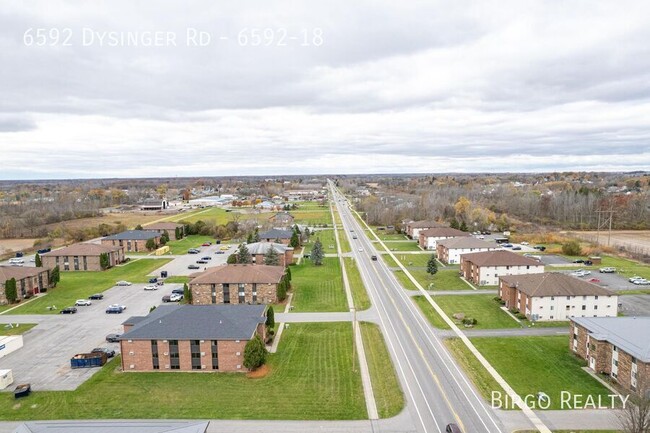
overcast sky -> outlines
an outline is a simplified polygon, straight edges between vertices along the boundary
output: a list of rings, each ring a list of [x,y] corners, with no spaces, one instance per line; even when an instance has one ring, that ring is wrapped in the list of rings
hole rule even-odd
[[[0,2],[0,179],[356,173],[601,170],[650,170],[650,1],[401,1],[146,1],[65,1]],[[147,46],[151,32],[158,32],[158,46]],[[187,38],[203,31],[203,46],[192,46],[199,38]],[[138,46],[129,46],[128,37],[134,38]]]

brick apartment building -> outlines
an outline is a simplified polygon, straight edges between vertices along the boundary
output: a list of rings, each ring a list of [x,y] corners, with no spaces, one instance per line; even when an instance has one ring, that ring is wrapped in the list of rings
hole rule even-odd
[[[478,285],[499,285],[499,276],[544,273],[544,265],[537,260],[508,251],[502,250],[493,251],[465,254],[461,255],[460,268],[461,275],[467,280]]]
[[[133,316],[123,323],[124,332],[120,338],[123,371],[176,371],[232,372],[247,371],[243,365],[245,344],[257,334],[265,341],[266,335],[266,307],[262,305],[162,305],[146,316]]]
[[[516,309],[532,321],[565,321],[572,317],[616,317],[618,310],[618,295],[597,285],[566,274],[555,272],[548,273],[504,276],[499,278],[499,295],[509,309]]]
[[[110,268],[124,261],[124,248],[120,246],[104,245],[88,243],[78,243],[59,249],[48,252],[41,255],[43,267],[51,269],[58,265],[61,271],[101,271],[100,256],[105,253],[108,255]]]
[[[269,242],[280,243],[286,245],[288,245],[293,235],[293,230],[276,229],[272,229],[264,232],[259,233],[260,241],[263,242]]]
[[[571,351],[581,358],[586,360],[589,368],[598,373],[607,374],[625,390],[641,395],[650,393],[650,326],[650,317],[618,317],[606,318],[576,317],[571,319],[569,338],[569,347]]]
[[[161,234],[159,232],[151,230],[130,230],[124,232],[102,238],[101,240],[101,244],[107,246],[117,246],[124,247],[125,253],[134,252],[147,252],[146,244],[148,240],[153,239],[157,247],[160,243]]]
[[[437,228],[430,228],[419,231],[418,237],[420,248],[427,250],[436,250],[437,246],[437,241],[447,239],[461,237],[470,237],[469,233],[456,229],[448,227],[439,227]]]
[[[166,230],[168,234],[170,241],[177,240],[176,235],[176,228],[180,229],[184,236],[185,232],[185,226],[182,224],[171,222],[158,222],[145,226],[143,230],[158,232],[161,236]]]
[[[455,238],[439,240],[436,244],[437,256],[440,261],[446,264],[456,264],[460,263],[460,255],[465,254],[478,252],[493,251],[501,248],[494,242],[490,242],[471,237],[464,236]]]
[[[196,305],[217,304],[261,304],[278,303],[277,287],[285,273],[285,268],[281,266],[274,266],[243,264],[235,264],[210,268],[202,273],[195,274],[189,284],[189,288],[192,293],[192,303]]]
[[[446,227],[445,225],[438,223],[434,221],[424,220],[419,221],[411,221],[406,223],[405,228],[406,234],[412,239],[418,240],[421,231],[426,230],[433,228],[441,228]]]
[[[293,259],[294,249],[286,245],[273,242],[258,242],[245,245],[253,257],[253,262],[257,264],[264,264],[264,257],[268,250],[272,248],[279,254],[279,265],[286,267],[293,263]]]
[[[27,267],[5,266],[0,266],[0,305],[6,305],[8,302],[5,292],[5,283],[13,278],[16,280],[16,289],[17,299],[22,300],[47,290],[50,286],[49,277],[49,269],[44,267]]]
[[[294,226],[294,217],[287,212],[278,212],[269,218],[269,221],[273,226],[286,228]]]

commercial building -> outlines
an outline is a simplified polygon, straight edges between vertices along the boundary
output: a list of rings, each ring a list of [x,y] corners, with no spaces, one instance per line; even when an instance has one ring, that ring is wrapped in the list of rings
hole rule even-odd
[[[481,252],[461,255],[460,264],[460,274],[467,280],[480,286],[489,285],[495,286],[499,284],[499,276],[544,273],[544,265],[537,260],[508,251],[502,250],[495,251]]]
[[[608,318],[576,317],[571,319],[569,346],[571,351],[581,358],[586,360],[589,368],[597,373],[609,375],[623,390],[647,396],[650,391],[650,326],[650,317],[614,317]]]
[[[162,305],[147,315],[131,317],[123,323],[124,332],[120,338],[123,371],[180,371],[235,372],[247,370],[243,365],[245,344],[257,334],[265,341],[266,335],[266,305]]]
[[[285,273],[285,268],[281,266],[274,266],[243,264],[235,264],[210,268],[202,273],[194,274],[188,286],[192,293],[192,303],[196,305],[219,304],[269,304],[278,302],[277,288]]]
[[[157,247],[160,243],[161,234],[159,232],[151,230],[129,230],[117,234],[105,237],[101,239],[101,244],[107,246],[117,246],[124,247],[126,253],[133,252],[144,252],[149,250],[146,247],[147,241],[152,239]]]
[[[460,255],[469,253],[493,251],[501,248],[494,242],[490,242],[471,237],[464,236],[454,238],[438,240],[436,246],[438,260],[446,264],[460,264]]]
[[[41,258],[43,267],[51,269],[58,265],[61,271],[99,271],[103,270],[101,264],[101,255],[105,253],[108,257],[108,267],[112,267],[124,261],[124,249],[122,246],[104,245],[89,243],[78,243],[72,245],[48,252],[41,255]]]
[[[17,300],[22,300],[47,290],[50,286],[49,277],[49,269],[45,267],[28,267],[0,266],[0,305],[6,305],[8,302],[5,291],[6,282],[12,278],[16,280],[16,296]]]
[[[434,221],[426,220],[419,221],[411,221],[406,223],[405,227],[407,235],[412,239],[418,240],[421,231],[426,230],[433,228],[440,228],[447,227],[443,224],[441,224]]]
[[[547,273],[503,276],[499,278],[499,295],[509,309],[516,309],[532,321],[566,321],[573,317],[616,317],[618,309],[618,295],[597,285],[566,274],[555,272]]]

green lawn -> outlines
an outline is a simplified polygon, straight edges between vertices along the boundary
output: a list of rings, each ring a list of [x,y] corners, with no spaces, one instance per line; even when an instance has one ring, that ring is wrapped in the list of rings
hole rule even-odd
[[[523,397],[529,394],[535,394],[540,391],[546,393],[552,399],[550,409],[572,409],[570,405],[562,408],[560,394],[561,390],[574,394],[582,394],[584,398],[589,395],[595,397],[602,396],[604,401],[609,401],[608,396],[611,392],[580,368],[585,364],[570,353],[567,336],[545,336],[538,337],[472,338],[472,342],[481,353],[519,395]],[[485,397],[489,399],[490,387],[483,386],[485,373],[477,375],[470,371],[470,375]],[[459,345],[461,351],[467,349]]]
[[[424,315],[431,324],[433,326],[440,329],[450,329],[449,326],[429,303],[427,299],[423,296],[416,296],[412,298],[418,306]]]
[[[637,275],[650,280],[650,266],[645,264],[622,258],[610,256],[602,256],[602,264],[597,267],[615,267],[618,273],[628,278]]]
[[[362,322],[360,324],[363,342],[376,404],[380,418],[388,418],[396,415],[401,411],[404,406],[404,397],[388,352],[387,348],[380,330],[378,326],[372,323]]]
[[[61,279],[56,288],[49,289],[46,295],[29,302],[11,312],[11,314],[56,314],[63,308],[73,305],[77,299],[83,299],[94,293],[102,292],[112,287],[118,280],[125,280],[135,283],[142,283],[147,282],[149,278],[147,275],[170,261],[170,259],[137,259],[120,266],[114,267],[104,271],[93,272],[89,271],[75,271],[61,272]],[[50,311],[45,307],[55,305],[58,310]]]
[[[342,282],[342,276],[338,258],[331,257],[323,259],[323,266],[314,266],[310,259],[305,260],[299,265],[291,267],[293,295],[292,305],[295,307],[294,311],[306,312],[313,311],[331,312],[336,311],[347,311],[347,303]]]
[[[351,290],[355,308],[359,311],[370,308],[371,304],[360,274],[356,261],[352,258],[343,258]]]
[[[21,335],[25,333],[30,330],[38,324],[32,323],[21,323],[23,324],[18,324],[8,325],[10,324],[3,325],[3,327],[0,331],[0,335],[5,336]]]
[[[405,241],[401,242],[391,242],[385,243],[386,247],[391,251],[422,251],[416,242],[412,241]]]
[[[451,338],[443,340],[455,359],[460,365],[470,378],[482,396],[489,404],[492,391],[498,391],[505,395],[505,391],[488,372],[462,341],[458,338]]]
[[[388,254],[380,254],[380,257],[386,262],[387,266],[392,267],[398,267],[398,266],[394,259]]]
[[[500,304],[494,301],[494,295],[474,295],[459,296],[445,295],[435,296],[434,300],[453,321],[452,315],[456,313],[463,313],[467,317],[475,318],[479,321],[472,329],[488,329],[517,328],[521,326],[505,312],[500,309]],[[425,302],[417,301],[421,309],[429,308],[433,310],[424,297],[415,297],[422,298]],[[456,321],[459,327],[463,326],[460,322]],[[435,327],[438,322],[431,322]]]
[[[323,246],[324,253],[329,254],[333,254],[337,253],[336,243],[334,231],[333,229],[325,229],[321,230],[318,230],[311,234],[309,239],[309,243],[304,245],[306,251],[311,252],[316,239],[320,239]]]
[[[167,244],[170,248],[171,254],[177,255],[186,254],[188,249],[200,247],[204,242],[210,242],[214,244],[215,240],[213,236],[201,235],[190,235],[182,239],[175,241],[171,241]]]
[[[295,223],[300,224],[314,225],[317,224],[327,224],[327,226],[332,226],[332,219],[331,214],[328,208],[324,208],[317,210],[294,210],[289,212],[294,218]]]
[[[202,373],[180,372],[124,373],[117,370],[119,360],[114,360],[74,391],[60,392],[34,392],[27,398],[15,401],[12,393],[1,393],[0,420],[54,419],[133,419],[137,418],[148,419],[166,418],[183,419],[225,419],[298,420],[302,419],[329,420],[367,419],[360,374],[352,372],[352,331],[349,323],[314,324],[293,324],[285,329],[277,353],[269,355],[268,362],[270,373],[264,378],[250,379],[241,373]]]
[[[439,291],[472,290],[472,288],[463,281],[459,276],[457,270],[440,270],[434,275],[428,274],[424,269],[408,269],[411,274],[425,289]],[[416,286],[413,284],[403,271],[398,270],[394,272],[399,281],[409,290],[417,290]]]
[[[344,230],[339,229],[338,232],[339,239],[341,244],[341,252],[343,253],[347,253],[351,252],[351,249],[349,241],[347,236]]]
[[[433,252],[423,252],[420,254],[400,254],[399,252],[393,253],[401,263],[406,267],[421,267],[426,268],[428,262],[433,254]],[[440,269],[444,269],[438,262],[437,264]],[[388,243],[387,246],[391,246]]]
[[[172,276],[165,279],[165,282],[170,283],[181,283],[179,284],[189,283],[190,280],[189,276]]]

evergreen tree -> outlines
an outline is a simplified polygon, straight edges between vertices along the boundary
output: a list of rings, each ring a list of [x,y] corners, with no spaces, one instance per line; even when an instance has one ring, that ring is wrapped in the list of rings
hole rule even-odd
[[[254,232],[252,240],[254,241],[252,242],[260,242],[259,230],[257,227]]]
[[[42,260],[39,254],[37,252],[35,255],[35,266],[38,267],[42,267]]]
[[[455,229],[459,229],[460,227],[458,221],[454,218],[453,218],[450,223],[450,227]]]
[[[167,230],[164,230],[161,236],[161,244],[163,245],[167,244],[170,240],[170,238],[169,234]]]
[[[145,247],[150,251],[151,251],[156,248],[156,243],[155,243],[154,239],[148,239],[146,242]]]
[[[294,231],[292,235],[290,240],[289,245],[294,248],[298,248],[300,245],[300,241],[298,233]]]
[[[275,324],[274,315],[274,310],[272,306],[269,306],[267,310],[267,315],[266,324],[267,328],[273,328]]]
[[[247,237],[246,243],[249,244],[253,243],[253,234],[251,233],[249,233]]]
[[[282,302],[286,299],[286,295],[288,288],[289,290],[289,285],[287,280],[286,275],[284,276],[283,276],[278,284],[277,289],[277,293],[278,301]]]
[[[227,260],[227,264],[236,264],[237,262],[237,254],[236,252],[228,256]]]
[[[313,263],[317,266],[323,265],[322,264],[324,256],[322,244],[319,238],[318,237],[312,249],[310,257]]]
[[[110,265],[110,262],[108,253],[101,253],[99,257],[100,265],[101,269],[103,270],[107,269]]]
[[[432,275],[436,274],[438,272],[437,263],[435,256],[433,253],[427,263],[427,273],[428,273]]]
[[[175,237],[178,241],[181,238],[180,233],[180,229],[181,228],[177,227],[175,229]]]
[[[290,282],[292,278],[291,274],[291,270],[290,267],[287,267],[286,270],[286,274],[285,274],[287,278],[288,281]]]
[[[11,278],[5,282],[5,298],[6,296],[8,302],[10,303],[14,303],[16,301],[17,297],[17,286],[15,278]]]
[[[244,359],[243,363],[246,368],[250,370],[254,370],[264,364],[266,359],[267,352],[263,342],[259,336],[260,335],[255,335],[252,339],[248,341],[245,347],[244,354]]]
[[[468,231],[468,227],[465,221],[462,221],[459,228],[462,231],[466,232]]]
[[[58,265],[56,265],[52,270],[50,273],[50,282],[52,286],[53,287],[57,287],[56,286],[60,280],[60,269]]]
[[[142,225],[138,224],[134,229],[135,230],[143,230],[143,229]]]
[[[187,304],[192,304],[192,292],[190,291],[187,283],[184,283],[183,289],[184,297],[185,300]]]
[[[252,263],[252,257],[248,249],[245,244],[241,244],[236,254],[238,254],[237,255],[236,259],[238,264],[248,264]]]
[[[264,264],[271,266],[276,266],[280,265],[280,261],[278,252],[272,247],[270,247],[264,256]]]

